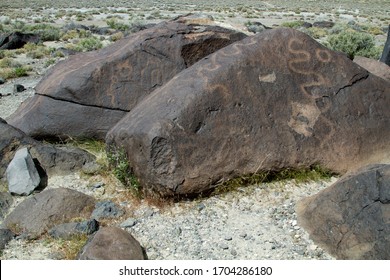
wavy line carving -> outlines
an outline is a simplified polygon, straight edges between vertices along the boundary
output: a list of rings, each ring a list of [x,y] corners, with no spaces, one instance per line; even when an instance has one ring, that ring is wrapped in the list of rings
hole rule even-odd
[[[304,42],[296,38],[292,38],[288,43],[288,50],[292,55],[293,58],[288,61],[288,68],[294,73],[305,76],[305,81],[299,85],[300,90],[308,100],[308,103],[303,104],[292,102],[292,114],[289,122],[288,123],[290,127],[300,134],[308,137],[313,135],[313,126],[320,120],[326,125],[329,131],[327,132],[325,137],[322,137],[321,146],[327,145],[328,140],[336,133],[331,122],[324,114],[330,109],[330,104],[331,103],[324,101],[324,97],[317,88],[323,86],[327,86],[331,83],[320,73],[314,71],[312,64],[313,57],[310,52],[302,48],[304,46]],[[316,59],[321,63],[326,64],[332,62],[332,55],[328,50],[322,49],[316,49],[314,59]]]

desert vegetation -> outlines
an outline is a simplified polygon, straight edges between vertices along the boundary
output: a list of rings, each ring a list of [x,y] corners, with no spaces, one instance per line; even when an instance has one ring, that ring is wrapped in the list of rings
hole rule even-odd
[[[65,4],[60,1],[37,0],[31,7],[25,7],[25,2],[20,0],[13,1],[4,0],[2,4],[3,13],[0,17],[0,33],[5,34],[17,31],[37,35],[40,39],[40,44],[27,44],[23,49],[15,50],[0,50],[0,78],[9,79],[34,74],[38,74],[45,70],[34,69],[38,66],[44,69],[54,64],[65,57],[71,52],[85,52],[99,49],[121,39],[128,34],[139,30],[139,26],[173,18],[177,16],[188,12],[205,14],[213,17],[215,21],[248,32],[246,27],[253,22],[260,22],[273,28],[282,27],[296,28],[308,34],[331,49],[347,53],[351,57],[358,55],[378,59],[383,47],[390,18],[390,7],[388,1],[344,1],[336,0],[324,2],[312,1],[247,1],[243,3],[234,0],[224,1],[173,1],[145,1],[141,0],[129,2],[125,1],[69,1]],[[336,23],[332,28],[308,27],[304,23],[315,21],[330,21]]]

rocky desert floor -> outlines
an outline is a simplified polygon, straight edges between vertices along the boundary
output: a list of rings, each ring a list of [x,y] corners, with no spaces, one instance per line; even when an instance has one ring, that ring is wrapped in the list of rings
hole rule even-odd
[[[48,188],[66,187],[87,193],[101,200],[112,200],[125,210],[123,217],[103,221],[102,225],[120,225],[127,221],[126,229],[136,238],[145,249],[149,259],[323,259],[333,258],[310,239],[309,235],[299,226],[295,210],[296,203],[304,197],[312,195],[329,186],[337,180],[337,176],[312,181],[284,180],[237,187],[232,189],[216,192],[208,197],[176,202],[155,201],[135,197],[112,176],[107,168],[104,150],[91,149],[97,156],[103,170],[100,174],[88,175],[81,172],[64,176],[53,176],[49,178]],[[390,1],[239,1],[233,0],[219,1],[145,1],[91,1],[54,1],[36,0],[32,1],[2,0],[0,16],[0,32],[14,26],[48,24],[59,29],[68,24],[117,28],[114,32],[98,36],[102,47],[114,43],[116,39],[126,35],[133,25],[155,23],[189,13],[211,16],[218,25],[239,30],[251,35],[247,28],[249,22],[259,22],[270,27],[277,27],[287,23],[302,21],[310,22],[327,21],[344,24],[352,21],[371,28],[378,46],[383,46],[390,21]],[[28,51],[8,54],[19,67],[27,67],[27,75],[7,78],[0,87],[0,117],[7,119],[25,99],[33,95],[35,86],[44,74],[60,60],[66,59],[67,55],[52,55],[61,48],[77,45],[83,38],[73,36],[64,37],[66,30],[57,40],[43,42],[42,56],[30,55]],[[44,236],[36,240],[15,239],[9,243],[3,252],[1,259],[65,259],[75,255],[67,254],[69,243]],[[27,90],[18,93],[14,91],[14,84],[22,84]],[[16,198],[14,207],[24,198]],[[73,146],[81,143],[77,141],[70,141]],[[89,148],[88,144],[82,143],[82,147]],[[48,55],[44,49],[51,49]]]

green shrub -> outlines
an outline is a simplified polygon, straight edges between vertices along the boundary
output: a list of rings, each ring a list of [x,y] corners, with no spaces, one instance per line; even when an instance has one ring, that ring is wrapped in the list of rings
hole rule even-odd
[[[48,24],[37,24],[35,25],[29,25],[24,27],[23,31],[32,33],[39,36],[42,41],[58,41],[61,37],[61,30],[58,28],[52,25]]]
[[[71,44],[67,46],[69,48],[75,50],[79,52],[83,52],[96,50],[102,48],[103,44],[102,43],[98,38],[92,37],[90,38],[84,38],[79,41],[76,45]]]
[[[120,22],[115,18],[111,18],[113,19],[108,19],[106,22],[109,27],[116,30],[123,31],[127,31],[130,27],[131,26],[122,22]]]
[[[12,67],[2,68],[0,70],[0,76],[5,79],[10,79],[19,77],[28,76],[28,71],[32,70],[31,69],[31,68],[23,66],[19,66],[21,67],[17,67],[11,68]]]
[[[303,26],[304,22],[302,21],[293,21],[291,22],[286,22],[282,23],[282,25],[281,26],[290,28],[294,28],[295,29]]]
[[[306,33],[310,36],[315,39],[319,39],[327,36],[328,34],[327,30],[322,28],[315,27],[311,27],[306,30]]]
[[[356,56],[362,56],[375,59],[379,58],[381,54],[381,49],[375,45],[374,37],[369,34],[352,31],[348,32],[347,31],[343,31],[338,34],[328,36],[328,41],[329,47],[333,50],[343,52],[349,56],[352,60]]]
[[[14,69],[15,76],[18,77],[28,76],[28,69],[25,67],[18,67]]]
[[[138,195],[140,191],[140,185],[138,180],[133,173],[128,160],[126,153],[124,149],[115,149],[115,148],[107,153],[107,157],[113,173],[115,177],[133,192]]]

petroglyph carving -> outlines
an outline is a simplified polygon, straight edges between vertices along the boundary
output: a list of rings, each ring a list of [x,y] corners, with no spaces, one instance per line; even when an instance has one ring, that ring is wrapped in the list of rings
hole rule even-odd
[[[312,130],[317,121],[321,121],[322,125],[329,126],[329,131],[326,137],[322,138],[322,145],[326,145],[326,142],[335,134],[334,129],[329,120],[323,115],[330,109],[330,104],[322,100],[325,98],[321,93],[320,86],[327,86],[331,83],[321,74],[314,71],[311,65],[312,56],[309,51],[303,49],[304,42],[296,38],[292,38],[288,43],[288,50],[294,57],[288,61],[288,66],[291,71],[298,74],[303,75],[308,79],[299,85],[301,91],[308,99],[308,104],[304,104],[292,103],[292,114],[290,119],[288,125],[298,133],[308,137],[312,135]],[[325,49],[315,49],[315,59],[322,63],[330,63],[332,59],[331,53]]]
[[[313,132],[313,128],[319,117],[321,112],[315,105],[311,104],[303,104],[292,102],[292,115],[290,121],[288,122],[289,126],[299,133],[307,137],[311,136]]]
[[[276,81],[276,77],[275,72],[270,73],[272,74],[263,75],[259,75],[259,81],[262,82],[272,83]]]

